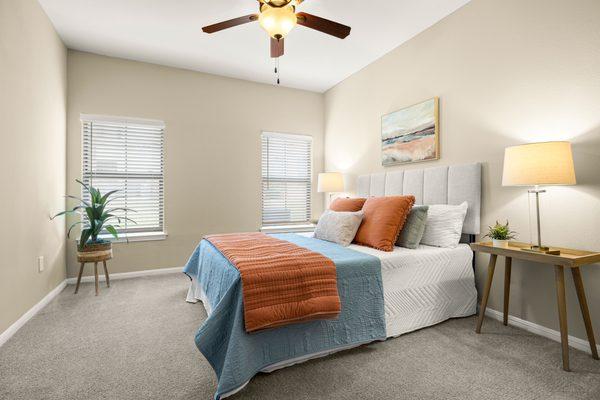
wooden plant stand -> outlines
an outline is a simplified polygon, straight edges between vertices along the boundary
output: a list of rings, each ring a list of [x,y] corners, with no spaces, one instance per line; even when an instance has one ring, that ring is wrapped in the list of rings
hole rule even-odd
[[[95,295],[98,296],[99,292],[99,286],[98,263],[102,261],[107,287],[110,287],[109,273],[108,272],[106,261],[112,259],[112,248],[111,243],[101,243],[99,244],[89,244],[85,246],[83,250],[77,252],[78,263],[80,261],[80,269],[78,275],[75,291],[76,295],[78,292],[84,268],[86,263],[94,263],[95,289]]]

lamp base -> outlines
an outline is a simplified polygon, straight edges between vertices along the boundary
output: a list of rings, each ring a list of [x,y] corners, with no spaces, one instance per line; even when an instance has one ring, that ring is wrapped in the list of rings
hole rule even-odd
[[[561,254],[560,250],[553,249],[549,249],[551,248],[545,246],[541,246],[531,245],[531,246],[527,248],[523,248],[520,250],[527,251],[544,254],[555,255],[559,255]]]

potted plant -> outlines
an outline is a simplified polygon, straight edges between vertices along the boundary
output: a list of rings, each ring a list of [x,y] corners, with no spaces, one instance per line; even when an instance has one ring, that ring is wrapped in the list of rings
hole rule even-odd
[[[109,208],[110,203],[118,198],[116,197],[110,197],[120,191],[116,190],[110,191],[104,195],[97,189],[78,180],[77,181],[89,195],[90,201],[85,201],[79,197],[68,195],[65,197],[76,200],[80,203],[69,210],[62,211],[51,218],[52,219],[62,215],[73,214],[78,214],[82,216],[87,216],[86,220],[82,219],[72,224],[69,228],[67,234],[68,238],[73,228],[78,225],[83,225],[78,245],[77,253],[78,261],[82,263],[106,260],[112,258],[112,249],[111,242],[97,237],[105,230],[118,239],[118,234],[117,229],[120,225],[121,221],[126,220],[135,223],[135,221],[117,214],[121,212],[134,211],[130,209],[122,207]]]
[[[495,226],[490,226],[488,233],[483,237],[491,237],[494,247],[508,247],[508,242],[516,237],[516,232],[510,230],[508,220],[505,224],[501,224],[497,220]]]

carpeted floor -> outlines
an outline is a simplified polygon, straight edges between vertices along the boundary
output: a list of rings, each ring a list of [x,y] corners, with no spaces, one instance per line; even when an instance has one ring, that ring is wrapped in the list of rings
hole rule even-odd
[[[93,296],[93,284],[84,285],[78,296],[73,295],[73,287],[69,286],[47,307],[28,323],[0,349],[0,399],[212,399],[216,382],[212,369],[197,350],[193,341],[194,333],[206,316],[202,304],[191,305],[184,301],[188,283],[186,276],[176,274],[114,281],[110,289],[103,287],[99,297]],[[560,347],[558,343],[486,319],[482,336],[474,333],[475,319],[471,317],[451,321],[394,339],[362,347],[267,374],[258,374],[245,389],[231,399],[516,399],[600,399],[600,362],[577,350],[571,350],[571,374],[560,369]]]

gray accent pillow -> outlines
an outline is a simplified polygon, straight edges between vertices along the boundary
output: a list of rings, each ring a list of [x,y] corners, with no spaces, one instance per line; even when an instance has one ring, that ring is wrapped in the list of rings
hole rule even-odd
[[[423,205],[419,206],[413,206],[408,216],[404,226],[395,244],[399,246],[411,249],[416,249],[420,243],[424,233],[427,221],[427,217],[429,206]]]
[[[339,244],[343,246],[347,246],[352,242],[361,223],[363,218],[363,211],[353,212],[338,212],[327,210],[323,214],[319,220],[314,232],[314,236],[315,238]]]

